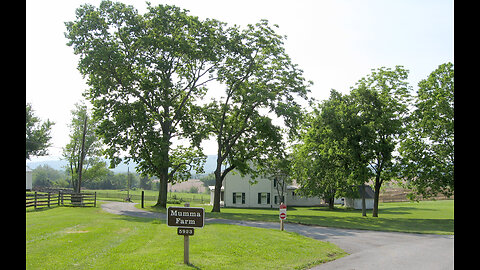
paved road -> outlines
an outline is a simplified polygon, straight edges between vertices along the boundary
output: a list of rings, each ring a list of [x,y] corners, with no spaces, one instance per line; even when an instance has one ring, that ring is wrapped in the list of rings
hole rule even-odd
[[[409,270],[414,269],[450,270],[454,268],[454,235],[441,235],[419,234],[343,229],[286,223],[285,230],[296,232],[305,236],[323,241],[332,242],[350,254],[337,260],[317,266],[311,269],[321,270],[338,269],[352,270],[373,269]],[[138,217],[167,219],[165,214],[151,212],[135,208],[133,203],[113,202],[101,204],[105,211],[115,214]],[[244,221],[206,218],[205,223],[222,223],[263,228],[279,228],[279,223],[250,221]]]

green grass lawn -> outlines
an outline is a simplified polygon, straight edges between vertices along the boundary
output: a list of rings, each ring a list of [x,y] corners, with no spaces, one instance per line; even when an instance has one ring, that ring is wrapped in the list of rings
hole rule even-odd
[[[343,256],[347,254],[333,244],[311,239],[294,233],[276,230],[221,224],[211,224],[195,230],[195,235],[190,237],[190,261],[193,266],[183,265],[183,236],[176,235],[176,228],[166,226],[165,221],[114,215],[104,212],[100,207],[90,208],[57,207],[38,211],[27,211],[26,216],[26,269],[190,269],[194,267],[202,269],[264,269],[274,267],[280,269],[304,268]]]
[[[325,207],[288,207],[287,212],[287,222],[342,228],[375,230],[382,231],[392,231],[416,233],[445,234],[454,234],[454,200],[440,200],[436,201],[405,202],[389,203],[380,203],[379,210],[379,218],[372,217],[371,210],[367,210],[367,217],[361,217],[361,210],[353,210],[340,207],[332,211]],[[206,217],[242,220],[255,220],[275,222],[279,222],[279,209],[252,209],[230,208],[222,208],[220,213],[211,213],[212,206],[206,205],[202,205],[205,209],[206,213]],[[156,209],[148,206],[154,204],[154,202],[146,202],[147,206],[145,210],[156,211]]]

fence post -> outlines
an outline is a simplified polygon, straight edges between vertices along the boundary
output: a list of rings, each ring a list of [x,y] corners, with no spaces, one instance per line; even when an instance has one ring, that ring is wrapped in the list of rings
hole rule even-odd
[[[94,193],[94,207],[96,207],[96,190]]]
[[[57,202],[58,201],[57,203],[59,207],[60,205],[60,189],[58,192]]]
[[[144,190],[142,190],[141,197],[141,208],[144,208]]]
[[[35,190],[34,197],[34,209],[38,208],[37,207],[37,193]]]
[[[47,199],[48,197],[47,204],[50,209],[50,193],[49,191],[47,197],[48,195]]]

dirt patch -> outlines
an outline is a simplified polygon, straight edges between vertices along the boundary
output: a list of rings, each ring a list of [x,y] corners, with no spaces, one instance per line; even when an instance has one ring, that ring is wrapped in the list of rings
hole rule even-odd
[[[64,232],[69,234],[72,233],[87,233],[90,231],[84,230],[80,230],[78,231],[68,231]]]
[[[129,231],[132,229],[130,228],[121,228],[117,231],[115,232],[119,234],[130,232]]]

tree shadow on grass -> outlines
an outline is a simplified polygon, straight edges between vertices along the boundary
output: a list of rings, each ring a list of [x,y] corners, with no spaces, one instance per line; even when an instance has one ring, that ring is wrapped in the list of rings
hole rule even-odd
[[[385,208],[379,209],[380,214],[381,213],[388,214],[412,214],[412,211],[440,211],[437,209],[425,208],[407,207],[394,207],[390,208]]]
[[[165,224],[166,222],[167,221],[157,218],[136,217],[124,215],[116,215],[115,219],[127,221],[132,222],[152,223],[159,224]]]
[[[380,217],[376,218],[371,216],[363,217],[361,215],[358,217],[348,217],[326,216],[291,216],[289,220],[290,222],[313,225],[350,229],[360,229],[382,231],[391,231],[402,232],[419,233],[454,234],[454,219],[419,219],[397,218],[384,218]]]
[[[201,270],[201,268],[191,263],[189,263],[188,266],[194,268],[192,269],[196,269]]]
[[[382,214],[397,214],[401,215],[408,214],[412,214],[412,211],[441,211],[437,209],[427,208],[423,208],[403,206],[401,207],[397,207],[379,208],[379,213]],[[360,209],[354,209],[350,208],[336,207],[332,210],[327,207],[317,207],[313,208],[309,208],[308,210],[314,211],[329,212],[333,212],[348,213],[346,212],[355,213],[359,213],[361,216],[362,210]],[[367,209],[367,214],[371,214],[372,210],[373,209]],[[296,210],[295,207],[294,210]]]
[[[287,222],[308,225],[313,225],[338,228],[351,229],[358,229],[382,231],[392,231],[403,232],[424,233],[451,234],[454,232],[453,219],[423,219],[401,218],[401,215],[411,214],[411,211],[419,209],[408,207],[400,207],[380,210],[380,217],[371,217],[371,210],[367,210],[367,217],[363,217],[360,210],[337,208],[330,210],[325,206],[320,208],[308,208],[307,211],[320,211],[325,212],[325,215],[319,213],[319,215],[309,215],[301,212],[302,208],[287,210]],[[215,213],[207,213],[207,218],[214,218],[235,220],[254,221],[279,222],[278,211],[273,211],[265,213],[258,213],[246,211],[231,213],[227,212]],[[399,217],[392,218],[386,217],[382,217],[382,214],[395,214]],[[326,214],[331,212],[331,216]]]

